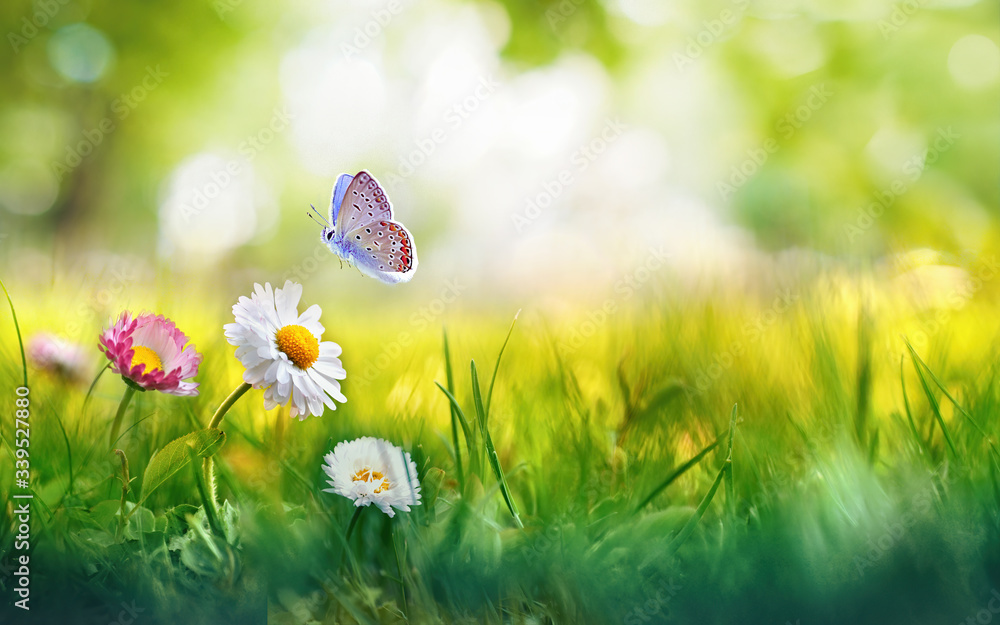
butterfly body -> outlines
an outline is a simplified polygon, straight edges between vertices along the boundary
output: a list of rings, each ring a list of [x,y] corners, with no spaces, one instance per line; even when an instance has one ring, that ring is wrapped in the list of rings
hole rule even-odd
[[[353,176],[346,174],[339,176],[332,193],[329,226],[322,230],[322,240],[337,256],[355,266],[365,274],[389,284],[410,281],[417,267],[417,258],[412,236],[404,226],[393,218],[392,207],[378,182],[365,170]]]

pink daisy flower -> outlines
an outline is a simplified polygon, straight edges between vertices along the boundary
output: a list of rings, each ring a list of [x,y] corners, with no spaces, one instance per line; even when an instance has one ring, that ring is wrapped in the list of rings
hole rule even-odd
[[[83,347],[50,333],[40,332],[31,337],[27,346],[27,354],[28,358],[36,368],[56,375],[65,380],[72,382],[81,382],[87,378],[90,370],[91,360]]]
[[[145,313],[133,318],[126,310],[111,327],[104,330],[100,337],[100,348],[112,363],[112,369],[121,375],[126,382],[143,390],[156,390],[176,396],[193,396],[198,394],[198,383],[182,381],[196,376],[203,356],[191,345],[186,345],[189,339],[165,316]]]

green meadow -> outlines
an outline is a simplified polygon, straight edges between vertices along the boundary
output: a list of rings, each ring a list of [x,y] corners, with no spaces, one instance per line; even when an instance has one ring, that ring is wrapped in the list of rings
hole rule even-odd
[[[272,623],[796,623],[962,622],[991,606],[1000,570],[1000,548],[996,289],[990,264],[976,261],[934,307],[914,306],[899,278],[928,267],[817,272],[780,288],[720,289],[684,298],[662,273],[638,297],[608,300],[559,318],[525,309],[516,318],[455,308],[436,323],[416,324],[409,314],[364,317],[305,289],[304,302],[323,305],[328,339],[342,344],[347,403],[320,418],[288,419],[287,407],[265,412],[259,392],[251,390],[223,419],[223,443],[192,451],[213,455],[217,469],[218,518],[209,523],[203,507],[209,494],[190,460],[147,493],[150,458],[172,440],[205,427],[213,411],[239,383],[242,369],[221,333],[232,303],[208,292],[186,298],[139,291],[127,297],[173,315],[204,355],[195,399],[138,392],[114,446],[127,457],[130,482],[123,498],[122,458],[108,450],[108,430],[125,384],[107,370],[90,386],[29,369],[31,477],[31,613],[37,622],[57,622]],[[321,458],[338,442],[364,435],[383,437],[413,454],[422,488],[422,504],[391,519],[374,508],[364,508],[348,541],[353,505],[346,499],[326,492]],[[55,290],[38,294],[17,283],[10,287],[22,334],[75,321]],[[9,316],[3,330],[3,377],[11,405],[23,378],[17,332]],[[392,322],[410,330],[400,355],[370,328]],[[0,463],[8,519],[13,513],[13,462]],[[101,328],[92,309],[75,320],[96,336]],[[8,593],[18,582],[8,558],[0,582]],[[0,544],[10,554],[17,531],[4,524]],[[4,424],[4,456],[14,457],[11,429]],[[105,364],[94,346],[94,371]]]
[[[0,571],[0,625],[466,625],[933,625],[1000,623],[1000,2],[984,0],[214,0],[11,0],[0,3]],[[179,330],[203,358],[180,351]],[[294,322],[288,301],[302,287]],[[276,290],[245,300],[265,282]]]

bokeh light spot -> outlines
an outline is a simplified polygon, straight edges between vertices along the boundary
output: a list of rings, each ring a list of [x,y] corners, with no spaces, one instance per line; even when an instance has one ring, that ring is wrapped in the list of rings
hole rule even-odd
[[[75,82],[86,83],[95,82],[105,74],[114,59],[114,48],[102,32],[84,23],[77,23],[62,28],[53,35],[48,44],[49,59],[56,71],[64,77]]]

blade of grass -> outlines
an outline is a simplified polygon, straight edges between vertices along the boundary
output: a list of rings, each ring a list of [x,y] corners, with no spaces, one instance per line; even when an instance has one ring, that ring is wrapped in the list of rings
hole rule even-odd
[[[506,480],[491,436],[487,428],[486,414],[483,406],[482,399],[475,362],[471,361],[471,373],[473,396],[478,419],[480,426],[487,458],[495,475],[505,502],[517,525],[520,529],[524,527],[519,515],[517,507]]]
[[[696,510],[682,528],[678,535],[667,545],[666,550],[665,557],[668,558],[672,557],[694,530],[710,504],[726,472],[726,466],[719,470],[716,478],[708,492]]]
[[[81,412],[85,412],[92,395],[94,389],[99,380],[107,369],[109,369],[112,363],[109,361],[98,373],[89,387],[82,406]]]
[[[737,416],[737,404],[734,404],[731,413],[728,438],[727,454],[724,466],[726,473],[726,489],[727,505],[731,513],[735,513],[736,507],[735,490],[733,470],[733,449],[735,437]]]
[[[911,345],[908,340],[904,337],[904,341],[913,359],[913,365],[919,380],[931,407],[934,417],[941,429],[949,449],[954,458],[958,459],[959,455],[950,434],[947,429],[940,411],[940,406],[929,385],[924,375],[920,365],[922,362]]]
[[[877,459],[880,440],[880,430],[876,427],[874,427],[874,433],[871,437],[868,453],[869,463],[873,466]]]
[[[653,489],[650,493],[635,509],[636,513],[653,501],[661,492],[667,488],[682,475],[701,461],[706,455],[720,444],[725,433],[718,436],[714,441],[704,448],[697,454],[672,472],[668,476],[660,485]]]
[[[63,498],[73,493],[74,487],[74,476],[72,456],[72,450],[70,441],[61,418],[57,411],[50,413],[54,416],[59,427],[65,443],[67,451],[68,483],[67,491],[64,495]],[[62,498],[56,507],[57,508],[62,504]]]
[[[911,352],[919,363],[926,371],[933,381],[953,405],[973,426],[980,435],[987,441],[994,456],[994,460],[1000,459],[1000,450],[994,441],[972,416],[955,398],[941,381],[924,361],[917,356],[911,347]]]
[[[458,417],[456,413],[456,407],[450,404],[451,427],[455,459],[458,478],[460,488],[460,492],[465,492],[465,483],[461,452],[459,445],[458,432]],[[454,393],[454,385],[447,332],[443,327],[442,331],[443,335],[444,350],[446,371],[446,379],[448,391],[453,395]]]
[[[475,465],[475,461],[478,456],[476,441],[471,427],[458,402],[452,393],[438,382],[435,380],[435,385],[445,394],[459,419],[459,422],[462,427],[465,437],[470,459],[470,465],[469,469],[474,475],[479,473],[478,467]]]
[[[8,302],[10,308],[15,329],[18,339],[22,363],[23,379],[23,385],[26,389],[28,386],[28,376],[24,346],[14,306],[11,297],[2,280],[0,280],[0,288],[2,288]]]
[[[485,430],[487,423],[487,418],[483,400],[478,379],[478,371],[474,360],[471,360],[470,367],[474,407],[477,419],[477,423],[481,433]]]
[[[483,443],[481,451],[482,456],[478,457],[479,466],[484,472],[487,458],[489,452],[486,443],[486,438],[488,434],[487,419],[481,391],[478,378],[478,372],[474,360],[470,364],[473,401],[479,435]]]
[[[406,585],[404,577],[404,569],[405,551],[401,556],[398,544],[398,524],[391,525],[391,534],[398,575],[398,582],[400,590],[404,616],[407,623],[410,623],[409,605],[408,607]],[[404,550],[405,548],[405,537],[404,540]]]
[[[96,457],[95,453],[98,448],[102,448],[101,442],[96,439],[84,456],[80,466],[77,469],[77,473],[82,473],[92,459]],[[120,440],[126,436],[132,429],[136,428],[145,421],[153,417],[155,415],[151,414],[138,420],[121,433],[117,440]]]
[[[520,312],[520,308],[515,314],[505,339],[499,352],[492,376],[485,403],[485,413],[488,420],[490,410],[491,400],[498,371],[502,357],[510,338]]]
[[[911,432],[917,442],[920,452],[930,458],[931,456],[930,450],[920,435],[913,418],[908,399],[904,374],[904,362],[905,356],[901,355],[900,362],[900,379],[906,414]]]

